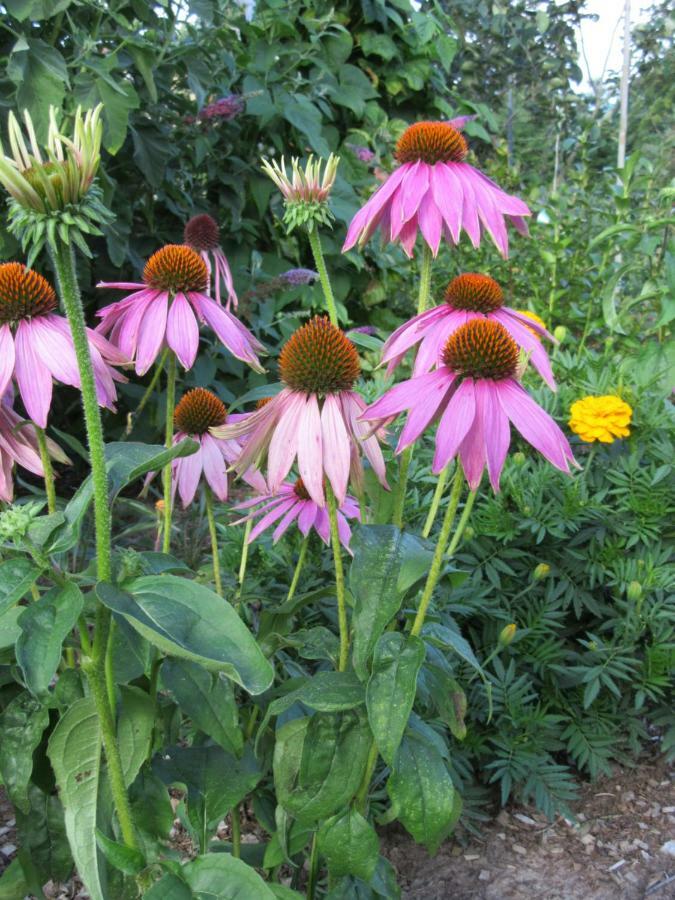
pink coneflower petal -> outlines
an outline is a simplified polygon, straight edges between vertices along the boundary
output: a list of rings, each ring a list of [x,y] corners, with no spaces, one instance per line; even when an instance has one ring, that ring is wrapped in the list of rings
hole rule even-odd
[[[463,193],[462,184],[460,180],[454,173],[450,167],[443,165],[434,165],[432,173],[432,190],[435,202],[448,228],[453,243],[458,244],[462,225]]]
[[[274,431],[269,445],[268,458],[268,483],[271,492],[277,492],[290,470],[297,453],[300,422],[306,403],[306,398],[301,393],[289,393],[289,398],[285,406],[284,411]]]
[[[194,363],[199,347],[199,327],[192,308],[184,294],[178,292],[174,297],[168,312],[166,327],[166,341],[168,345],[175,353],[180,362],[186,370],[190,369]]]
[[[56,380],[71,386],[80,387],[80,377],[72,338],[65,322],[66,328],[65,333],[59,330],[60,317],[52,315],[37,318],[23,324],[26,334],[30,334],[30,340],[35,352],[42,364]]]
[[[539,339],[509,311],[502,309],[492,313],[490,317],[502,323],[516,342],[527,352],[531,354],[532,364],[553,391],[557,389],[549,358]]]
[[[476,490],[479,485],[486,462],[486,457],[483,402],[483,395],[479,388],[479,382],[473,382],[474,392],[475,414],[472,422],[459,446],[458,452],[467,481],[471,490]],[[465,381],[470,382],[471,378]]]
[[[303,503],[299,500],[290,507],[273,532],[273,542],[276,543],[282,537],[294,520],[298,519]]]
[[[346,252],[356,244],[362,231],[370,236],[374,230],[373,221],[377,216],[381,217],[387,204],[410,168],[410,164],[405,164],[394,171],[387,180],[373,195],[356,215],[348,229],[342,252]],[[368,238],[364,236],[359,242],[363,243]]]
[[[437,256],[442,236],[442,229],[443,219],[434,199],[430,188],[425,195],[420,205],[419,214],[419,227],[427,243],[431,249],[434,257]]]
[[[439,422],[436,441],[436,446],[432,470],[434,474],[439,474],[456,454],[461,444],[474,422],[476,411],[475,392],[473,380],[469,378],[463,380],[451,398]]]
[[[318,402],[316,396],[309,394],[300,418],[298,438],[298,468],[306,488],[310,496],[319,506],[323,506],[325,502],[323,486],[322,444],[321,420]]]
[[[195,310],[209,324],[220,340],[235,357],[249,364],[255,371],[264,372],[254,350],[259,344],[234,316],[212,299],[194,292],[189,292],[187,296]]]
[[[134,290],[143,291],[147,289],[147,285],[145,283],[125,282],[98,282],[96,286],[102,289],[113,289]]]
[[[436,326],[428,329],[418,349],[413,368],[413,375],[423,374],[438,364],[441,358],[442,349],[448,338],[456,329],[467,322],[469,318],[477,314],[461,310],[450,310],[443,318],[439,320]]]
[[[495,492],[499,491],[500,477],[508,451],[510,443],[510,430],[509,421],[501,406],[497,395],[489,382],[480,379],[476,381],[476,393],[479,397],[483,415],[483,433],[485,438],[487,467],[491,484]]]
[[[31,332],[26,321],[21,321],[17,328],[15,336],[15,374],[20,394],[29,417],[40,427],[45,428],[52,398],[52,377],[50,372],[41,361],[34,349],[31,338]]]
[[[326,545],[330,545],[330,522],[327,508],[319,508],[317,512],[316,518],[314,523],[314,527],[317,533]]]
[[[0,326],[0,397],[3,396],[11,379],[15,364],[15,352],[14,339],[9,325],[5,324]]]
[[[248,542],[250,543],[256,539],[263,531],[287,513],[295,504],[295,497],[286,498],[260,519],[251,531]]]
[[[298,519],[298,524],[299,530],[306,537],[310,529],[314,525],[316,520],[319,515],[325,515],[327,521],[327,513],[325,509],[321,509],[314,503],[310,502],[304,504],[302,509],[299,514]]]
[[[410,408],[410,412],[401,433],[397,447],[397,453],[416,441],[436,415],[448,393],[449,388],[453,381],[447,370],[441,369],[420,377],[419,382],[424,377],[424,383],[418,386],[417,398]]]
[[[207,433],[201,436],[201,446],[203,473],[208,484],[216,497],[223,503],[227,498],[228,492],[227,464],[216,439]]]
[[[574,461],[568,442],[560,428],[554,421],[527,393],[518,383],[511,379],[506,379],[496,384],[498,397],[502,408],[521,435],[550,462],[561,471],[569,473],[569,461]]]
[[[327,394],[321,412],[321,421],[323,464],[323,469],[330,482],[338,504],[342,505],[346,495],[350,468],[350,443],[339,402],[333,394]]]
[[[193,454],[177,460],[175,481],[177,485],[179,495],[184,508],[190,505],[194,499],[202,472],[202,448],[200,444],[199,449]]]
[[[136,371],[138,375],[144,375],[156,360],[165,341],[166,327],[168,312],[168,297],[167,293],[162,293],[148,306],[138,329],[138,337],[136,355]]]

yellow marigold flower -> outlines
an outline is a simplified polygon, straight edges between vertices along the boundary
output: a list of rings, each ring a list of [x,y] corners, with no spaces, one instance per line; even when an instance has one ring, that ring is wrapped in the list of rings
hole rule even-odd
[[[519,313],[519,314],[525,316],[546,330],[547,327],[545,323],[542,318],[532,311],[523,309],[520,309],[515,311]],[[540,337],[540,336],[534,329],[528,328],[535,336]]]
[[[569,426],[584,442],[591,443],[597,441],[605,443],[612,443],[616,438],[625,437],[630,434],[629,426],[632,418],[632,408],[617,395],[605,395],[601,396],[587,396],[571,404]]]

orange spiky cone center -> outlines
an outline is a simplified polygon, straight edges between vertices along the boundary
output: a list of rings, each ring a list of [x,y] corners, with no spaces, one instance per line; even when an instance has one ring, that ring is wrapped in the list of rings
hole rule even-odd
[[[479,273],[463,273],[453,279],[447,286],[444,299],[451,306],[455,309],[479,312],[486,314],[502,308],[504,299],[503,292],[499,284],[489,276]]]
[[[49,314],[57,308],[57,299],[54,289],[44,277],[18,262],[0,264],[0,323],[7,323]]]
[[[519,355],[518,347],[505,328],[498,322],[486,319],[474,319],[459,328],[448,339],[443,350],[442,356],[444,364],[456,373],[478,379],[501,380],[514,376],[517,370]]]
[[[196,388],[189,391],[182,397],[175,410],[174,417],[174,422],[179,431],[191,435],[201,435],[207,433],[210,428],[225,424],[227,413],[226,407],[215,394],[205,388]]]
[[[410,163],[420,161],[433,165],[439,162],[460,162],[464,160],[468,152],[468,144],[461,132],[448,123],[423,121],[416,123],[408,127],[398,141],[395,150],[395,157],[399,163]]]
[[[354,346],[340,329],[332,325],[328,317],[316,317],[297,330],[282,348],[279,361],[280,376],[283,382],[292,389],[310,394],[325,394],[351,390],[360,373],[360,365],[357,352]]]
[[[188,245],[170,244],[163,247],[150,257],[144,268],[144,281],[148,286],[156,289],[173,293],[191,291],[203,291],[207,288],[208,280],[208,272],[206,264],[199,254]]]

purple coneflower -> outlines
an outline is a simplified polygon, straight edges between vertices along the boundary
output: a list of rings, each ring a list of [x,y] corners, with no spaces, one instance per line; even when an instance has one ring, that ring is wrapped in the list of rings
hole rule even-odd
[[[506,329],[519,347],[530,354],[533,365],[551,388],[557,390],[549,360],[538,336],[554,341],[552,335],[537,321],[526,314],[505,306],[503,293],[499,284],[489,276],[478,273],[464,273],[454,278],[449,284],[445,293],[445,302],[416,316],[395,330],[383,346],[382,360],[388,364],[386,373],[391,374],[411,347],[420,344],[414,364],[413,375],[422,374],[441,364],[443,351],[448,339],[457,329],[471,320],[484,319],[500,322]]]
[[[45,475],[34,425],[22,418],[12,409],[10,391],[0,402],[0,501],[11,503],[14,495],[13,468],[15,463],[41,478]],[[54,460],[63,463],[68,463],[69,459],[51,439],[47,438],[47,451]]]
[[[46,427],[52,396],[52,380],[80,388],[81,382],[71,333],[67,320],[57,313],[57,299],[54,289],[44,277],[18,262],[0,264],[0,397],[14,377],[24,405],[30,419],[42,428]],[[115,382],[127,381],[113,366],[126,364],[130,361],[112,344],[94,330],[86,329],[96,384],[98,403],[113,410],[116,398]]]
[[[207,214],[200,214],[191,218],[187,223],[184,230],[184,240],[186,244],[199,253],[206,264],[210,282],[213,275],[215,298],[221,304],[221,280],[224,284],[227,295],[227,309],[232,306],[237,307],[238,301],[229,264],[220,244],[220,229],[215,220]]]
[[[197,442],[201,446],[193,455],[172,460],[172,497],[178,491],[183,507],[187,507],[193,501],[202,475],[218,500],[225,501],[228,495],[228,469],[242,453],[242,443],[235,439],[224,439],[214,436],[213,429],[218,426],[222,426],[228,421],[238,421],[242,416],[228,416],[226,407],[214,393],[202,388],[196,388],[187,392],[176,406],[174,420],[177,430],[174,436],[174,445],[187,437]],[[260,472],[250,468],[242,477],[259,493],[266,492],[267,486]]]
[[[332,325],[327,317],[316,317],[297,330],[282,348],[279,363],[280,376],[285,387],[266,404],[237,424],[215,429],[214,433],[227,437],[247,436],[246,445],[234,469],[241,473],[267,455],[267,477],[270,493],[277,494],[297,455],[299,471],[310,497],[322,508],[325,504],[324,477],[329,480],[339,506],[344,502],[350,476],[359,491],[362,481],[361,451],[365,454],[381,483],[386,487],[385,465],[378,439],[370,427],[359,419],[366,405],[352,387],[361,372],[357,350],[340,329]]]
[[[509,447],[511,422],[525,439],[559,470],[569,473],[571,464],[576,465],[569,443],[558,425],[529,395],[517,380],[519,353],[517,344],[500,322],[481,318],[472,320],[461,326],[448,338],[442,353],[442,364],[434,371],[414,377],[395,386],[368,408],[363,418],[374,423],[386,422],[405,410],[410,410],[398,443],[397,453],[412,444],[433,421],[438,421],[433,473],[439,474],[458,453],[471,490],[477,489],[486,464],[493,489],[498,492],[500,476]]]
[[[278,541],[294,521],[305,538],[313,527],[326,545],[330,544],[330,525],[328,512],[326,506],[319,506],[310,496],[301,477],[295,482],[283,482],[275,495],[270,493],[253,498],[235,506],[235,510],[247,510],[258,507],[246,516],[233,524],[259,519],[247,538],[249,544],[273,524],[278,522],[273,533],[274,544]],[[347,519],[360,520],[360,511],[356,499],[347,494],[337,510],[338,531],[342,545],[348,550],[352,532]]]
[[[264,349],[261,343],[226,309],[207,295],[208,271],[206,263],[198,253],[187,245],[166,245],[155,253],[145,265],[142,283],[115,282],[99,283],[97,287],[135,290],[127,297],[97,312],[102,321],[96,330],[107,335],[125,355],[134,360],[137,374],[142,375],[151,367],[165,345],[172,349],[186,370],[193,365],[199,346],[199,323],[206,322],[232,354],[259,372],[264,371],[256,355]]]
[[[411,258],[419,229],[435,257],[442,237],[451,244],[458,244],[462,228],[469,236],[475,248],[479,246],[482,232],[487,231],[504,257],[508,256],[508,241],[505,219],[509,220],[520,233],[527,234],[527,226],[523,217],[532,214],[526,204],[519,199],[506,193],[480,171],[464,161],[468,152],[468,144],[461,131],[468,117],[444,122],[418,122],[408,127],[397,143],[395,156],[400,165],[355,216],[349,227],[343,249],[344,253],[356,244],[363,246],[379,227],[385,240],[398,241]]]

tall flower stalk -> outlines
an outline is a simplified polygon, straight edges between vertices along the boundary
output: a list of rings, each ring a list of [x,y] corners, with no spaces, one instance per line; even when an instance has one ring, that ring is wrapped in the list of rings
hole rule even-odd
[[[167,360],[167,376],[165,422],[165,446],[168,450],[173,444],[176,385],[176,355],[170,350]],[[164,553],[170,553],[171,538],[172,510],[173,506],[172,497],[172,464],[170,460],[165,466],[163,472],[163,498],[164,502],[163,511],[163,542],[162,549]]]

